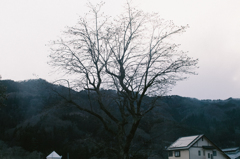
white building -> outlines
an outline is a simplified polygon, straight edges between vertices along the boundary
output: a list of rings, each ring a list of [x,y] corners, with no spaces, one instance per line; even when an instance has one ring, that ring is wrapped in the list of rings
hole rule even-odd
[[[204,135],[194,135],[196,136],[192,136],[182,137],[178,139],[172,144],[167,148],[168,152],[168,158],[171,159],[230,159],[224,152],[213,143]]]

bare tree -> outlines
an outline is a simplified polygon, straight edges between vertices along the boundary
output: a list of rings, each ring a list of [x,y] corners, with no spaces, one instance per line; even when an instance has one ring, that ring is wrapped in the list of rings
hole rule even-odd
[[[107,131],[117,140],[118,146],[110,149],[115,152],[119,159],[128,159],[131,155],[131,144],[140,122],[143,116],[155,107],[157,99],[168,91],[177,81],[185,79],[185,74],[194,74],[193,69],[196,68],[197,60],[188,57],[186,53],[182,51],[178,51],[178,45],[171,43],[170,36],[184,32],[187,26],[176,26],[170,21],[166,21],[160,18],[158,14],[149,14],[131,7],[128,2],[124,13],[114,19],[103,15],[101,11],[102,4],[94,6],[89,3],[90,12],[80,19],[75,27],[69,27],[65,33],[66,35],[65,39],[54,41],[52,47],[52,52],[50,56],[52,65],[68,74],[75,74],[77,84],[90,92],[95,92],[101,113],[95,111],[90,107],[83,107],[71,98],[62,96],[66,100],[81,110],[87,112],[96,117],[101,121]],[[115,116],[104,100],[105,99],[101,89],[112,89],[117,91],[114,102],[119,108],[113,110],[119,112],[121,116]],[[155,96],[152,101],[143,107],[144,96]],[[112,123],[115,127],[110,126]]]

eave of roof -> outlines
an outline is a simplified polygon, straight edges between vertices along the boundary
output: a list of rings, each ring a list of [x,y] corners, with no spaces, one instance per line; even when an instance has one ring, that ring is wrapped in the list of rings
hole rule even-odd
[[[217,149],[213,146],[202,146],[203,149]]]

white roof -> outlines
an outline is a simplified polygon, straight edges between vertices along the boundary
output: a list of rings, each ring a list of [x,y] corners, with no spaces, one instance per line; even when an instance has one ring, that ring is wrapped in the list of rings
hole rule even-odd
[[[54,151],[45,158],[50,159],[61,159],[63,157],[61,156],[60,156]]]
[[[184,147],[189,145],[192,141],[198,137],[199,136],[188,136],[190,137],[185,137],[179,138],[176,142],[171,145],[171,147]]]
[[[181,148],[186,148],[190,146],[196,141],[204,135],[194,135],[196,136],[192,136],[182,137],[177,140],[171,145],[167,148],[170,149],[174,149],[178,148],[176,149]]]
[[[221,150],[225,152],[230,151],[236,151],[240,148],[238,147],[232,147],[234,148],[229,148],[223,149]]]
[[[236,153],[232,153],[234,154],[229,153],[225,153],[232,159],[235,159],[240,156],[240,152]]]

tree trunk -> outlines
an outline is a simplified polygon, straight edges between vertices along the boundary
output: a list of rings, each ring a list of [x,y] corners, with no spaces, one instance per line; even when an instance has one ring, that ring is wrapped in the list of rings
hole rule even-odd
[[[124,130],[124,125],[119,125],[118,134],[119,150],[119,154],[118,159],[130,159],[129,152],[132,141],[135,135],[137,129],[140,122],[141,118],[135,118],[130,131],[128,135],[126,136],[125,137]]]
[[[121,151],[118,159],[129,159],[129,154],[127,153],[128,154],[124,153],[124,150],[122,153]]]

